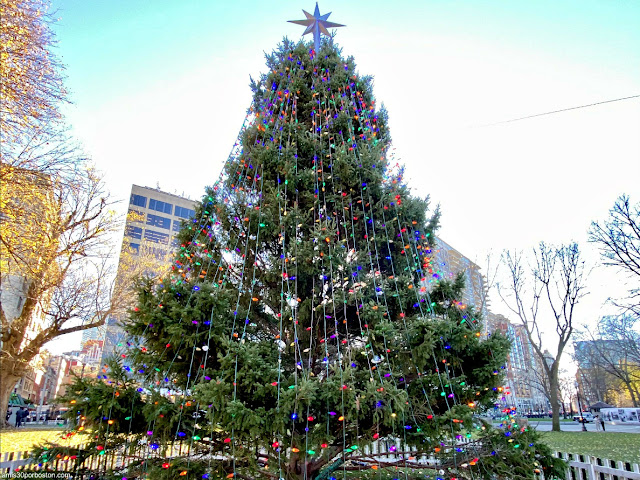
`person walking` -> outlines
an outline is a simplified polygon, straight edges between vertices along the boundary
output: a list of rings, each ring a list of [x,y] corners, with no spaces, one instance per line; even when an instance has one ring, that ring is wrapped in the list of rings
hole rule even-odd
[[[603,418],[600,418],[600,420],[603,433],[604,432],[606,431],[605,427],[605,423]]]
[[[24,412],[23,407],[19,407],[21,408],[16,412],[16,421],[15,425],[17,428],[21,426],[22,425],[22,421],[24,417]]]
[[[601,431],[601,425],[600,418],[597,414],[594,419],[595,427],[596,427],[596,431]]]

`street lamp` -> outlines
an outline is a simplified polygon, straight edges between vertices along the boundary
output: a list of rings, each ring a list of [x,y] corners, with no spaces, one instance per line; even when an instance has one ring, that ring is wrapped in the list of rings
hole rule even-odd
[[[579,420],[582,426],[582,431],[586,432],[587,431],[583,415],[581,403],[579,393],[578,386],[578,382],[573,383],[575,386],[577,399],[579,414]]]

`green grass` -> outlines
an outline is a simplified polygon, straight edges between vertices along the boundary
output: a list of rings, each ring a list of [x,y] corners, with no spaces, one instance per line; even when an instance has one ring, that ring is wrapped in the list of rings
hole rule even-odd
[[[69,439],[62,439],[61,435],[64,431],[63,427],[45,426],[36,426],[34,427],[26,427],[19,429],[8,429],[0,431],[0,453],[8,452],[29,451],[35,446],[49,441],[66,446],[77,445],[86,441],[86,435],[75,435]]]
[[[541,432],[543,436],[543,440],[555,451],[584,454],[619,461],[635,463],[640,463],[640,434],[628,433],[606,432]]]

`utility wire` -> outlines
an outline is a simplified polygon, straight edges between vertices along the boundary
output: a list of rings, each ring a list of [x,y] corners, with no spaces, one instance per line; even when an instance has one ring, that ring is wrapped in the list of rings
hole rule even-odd
[[[513,119],[489,124],[481,125],[480,127],[494,126],[496,125],[514,122],[541,116],[549,115],[562,112],[594,106],[609,103],[632,99],[636,98],[640,98],[640,95],[630,96],[621,98],[603,101],[590,104],[567,108],[548,112],[531,115]]]

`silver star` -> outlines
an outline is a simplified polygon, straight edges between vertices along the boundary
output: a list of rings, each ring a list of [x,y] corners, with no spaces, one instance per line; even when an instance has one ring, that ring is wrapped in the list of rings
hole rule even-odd
[[[313,33],[315,49],[318,52],[320,43],[320,38],[321,34],[325,34],[327,36],[331,36],[327,28],[336,28],[346,26],[335,23],[326,21],[331,12],[320,16],[320,14],[317,2],[316,3],[315,10],[313,15],[303,10],[303,12],[307,18],[306,20],[301,20],[289,21],[287,22],[305,26],[307,27],[303,34]]]

